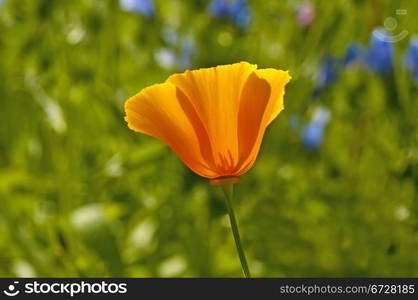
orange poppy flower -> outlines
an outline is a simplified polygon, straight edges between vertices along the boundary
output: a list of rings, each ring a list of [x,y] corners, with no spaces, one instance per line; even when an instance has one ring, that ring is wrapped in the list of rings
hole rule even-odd
[[[237,177],[250,169],[256,159],[266,127],[280,112],[283,108],[283,98],[285,86],[291,78],[287,71],[271,69],[257,69],[257,65],[241,62],[234,64],[190,71],[170,76],[164,83],[156,84],[146,88],[126,101],[125,106],[126,120],[130,129],[155,137],[168,145],[190,169],[199,175],[211,179],[227,177]]]

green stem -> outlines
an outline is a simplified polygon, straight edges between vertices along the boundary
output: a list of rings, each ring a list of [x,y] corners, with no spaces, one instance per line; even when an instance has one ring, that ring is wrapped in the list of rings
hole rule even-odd
[[[233,234],[236,246],[237,251],[239,256],[243,272],[246,279],[251,277],[246,258],[242,245],[236,219],[232,204],[233,194],[233,184],[230,183],[222,185],[221,186],[225,195],[226,205],[228,213]]]

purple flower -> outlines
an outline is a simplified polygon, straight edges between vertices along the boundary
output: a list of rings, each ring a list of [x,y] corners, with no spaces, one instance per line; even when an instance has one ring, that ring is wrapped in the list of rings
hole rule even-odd
[[[414,81],[418,83],[418,37],[415,37],[410,40],[410,44],[405,55],[404,60],[404,64],[407,69],[410,70],[412,76],[414,80]]]
[[[393,44],[389,41],[381,37],[388,35],[384,29],[375,29],[371,35],[371,39],[370,46],[366,54],[366,64],[371,70],[377,74],[384,76],[390,74],[393,69],[393,52],[394,54]]]
[[[155,12],[154,4],[153,0],[120,0],[120,5],[122,9],[129,12],[138,13],[142,15],[147,17],[151,17],[154,16]]]
[[[324,130],[326,126],[330,120],[331,114],[328,108],[323,106],[319,106],[314,112],[310,122],[304,127],[301,133],[302,138],[302,142],[305,147],[311,150],[317,149],[321,145],[323,138],[324,134]]]
[[[314,6],[308,1],[304,1],[298,6],[297,11],[297,21],[299,25],[303,27],[307,27],[311,25],[315,17],[315,13]]]

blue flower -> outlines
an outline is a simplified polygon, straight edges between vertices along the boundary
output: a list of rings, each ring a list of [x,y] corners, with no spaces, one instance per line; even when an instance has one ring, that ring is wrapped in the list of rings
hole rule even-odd
[[[328,108],[323,106],[319,106],[314,112],[311,120],[303,129],[301,133],[302,138],[302,142],[305,147],[311,150],[317,149],[321,145],[323,138],[324,134],[324,130],[326,126],[330,120],[331,114]]]
[[[123,10],[130,12],[138,13],[144,16],[148,17],[152,17],[155,13],[154,3],[153,0],[120,0],[120,4]]]
[[[248,26],[250,22],[251,18],[251,14],[248,8],[247,4],[245,0],[236,0],[232,5],[230,9],[231,18],[232,18],[237,26],[241,28],[244,28]]]
[[[404,60],[404,64],[407,69],[410,70],[414,81],[418,83],[418,37],[415,37],[411,39],[409,47],[407,50]]]
[[[324,127],[316,123],[311,123],[303,129],[302,134],[302,141],[305,147],[311,150],[315,150],[315,149],[319,148],[323,138],[323,135]]]
[[[378,74],[383,76],[387,75],[391,73],[393,69],[393,52],[394,54],[393,44],[389,41],[381,37],[383,37],[388,35],[384,29],[376,29],[372,32],[370,46],[366,55],[366,65],[374,72]]]
[[[365,55],[366,50],[360,45],[356,43],[351,43],[347,48],[346,52],[343,59],[343,63],[345,66],[355,64],[359,64],[363,63]]]
[[[228,18],[232,20],[238,27],[243,28],[247,27],[249,25],[251,18],[251,13],[245,0],[236,0],[232,1],[224,0],[213,0],[210,5],[211,12],[214,16],[224,18]]]
[[[316,77],[315,88],[313,94],[314,98],[331,84],[337,80],[339,76],[340,64],[340,60],[330,56],[326,56],[321,65]]]
[[[228,17],[230,13],[231,2],[226,0],[213,0],[210,5],[210,9],[213,15],[219,17]]]

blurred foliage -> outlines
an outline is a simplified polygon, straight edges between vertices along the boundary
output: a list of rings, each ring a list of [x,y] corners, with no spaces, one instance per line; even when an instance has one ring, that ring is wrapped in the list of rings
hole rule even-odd
[[[286,108],[268,130],[257,162],[236,187],[235,206],[252,273],[256,276],[418,276],[418,202],[417,86],[402,66],[402,56],[412,35],[418,32],[418,1],[313,1],[315,16],[311,26],[301,26],[296,19],[297,6],[306,1],[248,1],[251,18],[248,26],[240,27],[227,18],[212,16],[209,1],[156,0],[154,14],[148,16],[122,10],[119,1],[99,1],[5,0],[0,8],[0,276],[133,276],[137,277],[202,276],[240,276],[241,272],[226,214],[221,191],[188,170],[168,148],[159,141],[130,131],[123,120],[123,102],[147,85],[165,80],[171,73],[183,71],[184,67],[199,68],[245,60],[259,65],[290,70],[293,79],[286,92]],[[371,32],[398,8],[407,9],[408,15],[398,16],[399,28],[408,28],[409,36],[395,44],[394,71],[390,76],[382,77],[357,67],[342,69],[338,80],[316,97],[312,97],[317,72],[324,55],[342,56],[350,42],[368,45]],[[299,130],[290,125],[294,116],[306,123],[318,105],[327,106],[332,114],[320,147],[315,150],[304,147]],[[184,53],[186,43],[193,43],[190,53]]]

